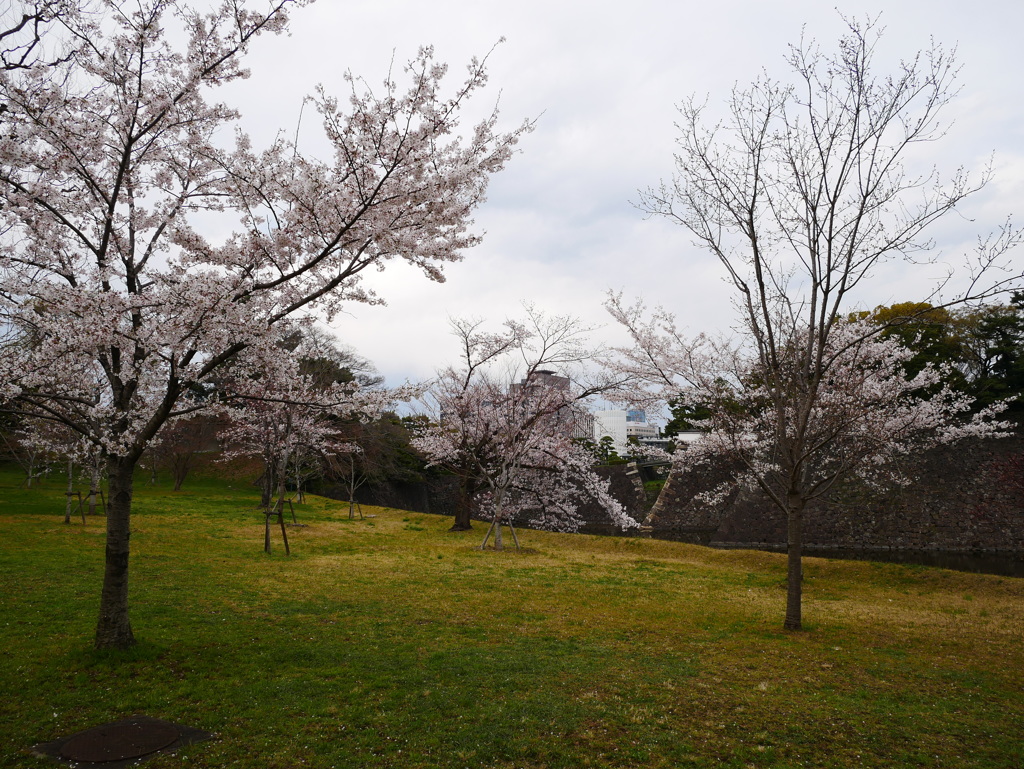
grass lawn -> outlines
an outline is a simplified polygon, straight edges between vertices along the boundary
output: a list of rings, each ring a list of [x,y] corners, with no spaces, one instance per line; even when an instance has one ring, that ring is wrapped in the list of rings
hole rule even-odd
[[[289,529],[293,556],[286,558],[276,531],[272,556],[262,553],[263,530],[253,490],[242,481],[189,480],[181,493],[137,482],[132,544],[132,621],[140,646],[125,654],[92,651],[104,551],[102,518],[63,524],[63,484],[58,478],[31,492],[19,488],[15,470],[0,472],[0,627],[3,643],[0,691],[0,767],[46,767],[27,747],[129,715],[145,714],[212,731],[219,737],[146,762],[147,769],[171,767],[730,767],[1024,767],[1024,580],[902,565],[806,559],[805,632],[783,633],[785,556],[758,552],[719,551],[678,543],[522,531],[525,552],[479,552],[483,529],[450,535],[447,518],[369,507],[366,520],[348,521],[346,505],[317,498],[296,509],[303,527]]]

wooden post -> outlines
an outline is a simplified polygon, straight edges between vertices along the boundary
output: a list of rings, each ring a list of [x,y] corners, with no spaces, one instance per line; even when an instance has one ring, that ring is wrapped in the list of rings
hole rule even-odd
[[[512,535],[517,551],[521,549],[516,533],[510,521],[507,525],[508,526]]]
[[[265,515],[265,553],[271,553],[271,537],[270,533],[271,523],[271,518],[276,516],[281,530],[286,553],[286,555],[290,555],[290,550],[283,513],[283,506],[280,499],[274,506],[264,509]]]
[[[285,548],[286,552],[286,556],[290,556],[290,552],[285,523],[283,517],[283,510],[278,513],[279,521]]]
[[[494,530],[496,521],[492,520],[492,522],[490,526],[485,534],[485,538],[480,546],[481,551],[485,549],[487,542],[493,530]]]

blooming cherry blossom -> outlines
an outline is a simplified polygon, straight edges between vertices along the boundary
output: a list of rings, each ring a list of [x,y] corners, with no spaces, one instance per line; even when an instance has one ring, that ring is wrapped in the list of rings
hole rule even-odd
[[[275,326],[304,314],[328,318],[349,301],[381,302],[361,281],[362,273],[401,259],[420,267],[430,280],[443,280],[442,268],[478,240],[470,229],[472,210],[482,202],[489,176],[501,169],[527,126],[499,134],[494,113],[466,132],[459,127],[460,108],[487,80],[483,61],[471,61],[465,79],[448,94],[445,69],[427,48],[376,92],[352,76],[346,101],[321,92],[314,96],[331,157],[309,157],[283,138],[261,152],[239,131],[228,147],[236,111],[209,98],[217,86],[246,76],[242,58],[258,36],[284,30],[288,12],[304,0],[273,0],[260,12],[237,0],[225,0],[204,13],[179,0],[96,1],[93,12],[66,20],[78,48],[62,63],[0,72],[0,100],[5,108],[0,126],[0,311],[13,334],[0,358],[0,395],[24,414],[63,424],[86,438],[104,455],[110,484],[107,557],[96,642],[98,647],[125,647],[135,643],[127,612],[129,535],[133,472],[140,456],[168,419],[209,407],[218,377],[243,353],[254,361],[277,356]],[[235,232],[215,240],[207,232]]]
[[[529,307],[526,321],[507,321],[502,333],[484,332],[480,321],[457,320],[452,324],[462,350],[461,365],[440,371],[430,390],[434,423],[414,439],[413,444],[435,464],[450,468],[460,479],[462,493],[492,520],[482,546],[493,532],[497,550],[503,547],[502,526],[523,518],[533,526],[572,532],[584,522],[577,511],[582,500],[592,500],[606,510],[614,523],[624,529],[638,525],[608,492],[608,483],[593,471],[593,456],[575,438],[586,421],[582,403],[585,398],[611,387],[614,382],[573,382],[550,371],[551,366],[572,367],[596,355],[586,341],[586,330],[573,318],[549,317]]]

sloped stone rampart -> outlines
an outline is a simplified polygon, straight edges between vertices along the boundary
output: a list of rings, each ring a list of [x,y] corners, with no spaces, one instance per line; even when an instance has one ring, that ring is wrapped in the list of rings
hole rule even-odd
[[[357,500],[362,503],[412,511],[444,515],[454,515],[458,494],[458,480],[452,476],[441,475],[426,481],[416,482],[391,481],[379,484],[368,484],[359,488],[356,493]],[[637,520],[642,519],[645,500],[643,483],[635,464],[596,467],[597,474],[610,481],[610,492],[625,508],[628,513]],[[610,525],[612,521],[605,510],[593,502],[586,502],[580,506],[580,514],[588,524],[601,525]],[[340,484],[322,484],[316,488],[316,492],[333,499],[344,500],[348,498],[347,488]]]
[[[880,491],[855,483],[847,484],[829,499],[810,506],[805,515],[805,543],[809,546],[862,549],[950,550],[1024,553],[1024,435],[1007,438],[965,442],[906,459],[906,469],[918,478],[911,485]],[[725,544],[780,545],[786,542],[785,516],[760,492],[735,491],[724,503],[713,507],[702,504],[693,497],[721,482],[727,473],[672,473],[646,523],[656,530],[701,531],[704,539]]]
[[[738,491],[734,491],[718,504],[710,504],[699,498],[700,494],[718,486],[729,478],[728,467],[715,468],[702,468],[684,473],[672,470],[657,500],[644,520],[644,524],[656,530],[701,531],[714,531],[719,527],[736,501]]]
[[[610,482],[609,493],[622,504],[628,514],[639,522],[644,518],[645,497],[644,486],[639,470],[633,462],[629,464],[604,466],[594,468],[598,475]],[[594,502],[588,501],[580,505],[579,513],[588,525],[612,525],[611,518],[605,510]]]

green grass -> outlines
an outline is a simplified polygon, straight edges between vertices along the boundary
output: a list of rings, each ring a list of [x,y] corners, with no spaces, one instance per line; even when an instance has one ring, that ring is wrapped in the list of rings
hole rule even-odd
[[[0,472],[0,564],[3,655],[0,678],[0,767],[47,767],[27,747],[138,712],[206,729],[219,737],[146,762],[149,767],[730,767],[1024,767],[1024,580],[895,565],[806,559],[805,633],[782,632],[784,557],[770,553],[710,550],[681,543],[521,532],[526,552],[479,552],[482,529],[451,535],[446,518],[364,506],[371,519],[348,521],[346,505],[316,498],[296,508],[304,527],[289,529],[293,555],[286,559],[277,531],[271,557],[262,552],[263,530],[253,490],[241,481],[190,480],[179,494],[137,483],[132,545],[132,620],[140,645],[126,654],[91,650],[103,559],[102,518],[63,525],[63,488],[58,478],[41,489],[19,490],[14,472]]]

